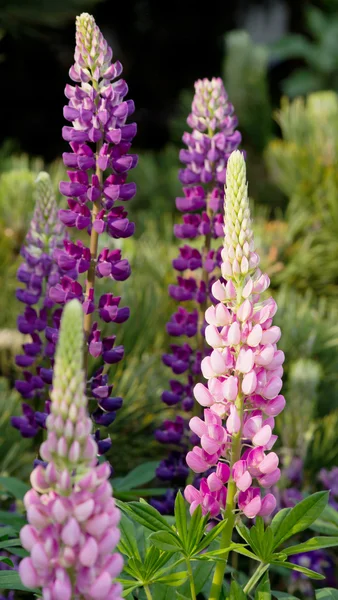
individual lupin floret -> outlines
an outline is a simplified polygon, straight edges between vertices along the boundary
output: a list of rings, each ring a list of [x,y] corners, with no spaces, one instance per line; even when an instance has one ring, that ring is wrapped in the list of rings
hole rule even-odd
[[[206,310],[205,317],[208,324],[205,331],[206,340],[212,348],[211,354],[203,359],[201,367],[208,384],[197,383],[194,390],[196,400],[204,407],[204,421],[196,417],[190,420],[190,428],[201,438],[201,447],[195,446],[187,456],[187,463],[196,472],[200,473],[212,467],[229,464],[230,474],[226,492],[218,501],[219,512],[225,511],[225,517],[234,522],[234,511],[236,507],[249,518],[270,515],[277,503],[272,493],[264,495],[260,491],[271,487],[279,480],[278,456],[271,450],[277,438],[273,433],[274,419],[284,408],[285,400],[281,394],[284,354],[276,347],[281,334],[279,327],[273,326],[273,317],[277,309],[275,301],[271,298],[262,301],[261,295],[269,287],[269,278],[258,269],[259,258],[254,249],[253,233],[251,226],[244,157],[241,152],[235,151],[228,160],[225,206],[225,235],[221,269],[226,285],[220,281],[214,283],[212,293],[220,302]],[[214,490],[207,480],[203,480],[199,491],[192,486],[187,486],[185,494],[193,512],[199,502],[205,514],[210,509],[215,510]]]
[[[115,505],[109,480],[110,469],[107,463],[96,466],[97,446],[90,434],[92,425],[87,409],[87,400],[84,394],[85,378],[83,368],[83,313],[81,305],[77,300],[72,300],[65,307],[62,318],[54,372],[51,412],[47,419],[47,440],[41,445],[41,456],[49,462],[46,468],[40,465],[31,474],[32,489],[25,495],[24,502],[27,513],[28,525],[24,526],[20,533],[22,545],[31,555],[21,561],[19,568],[20,577],[25,586],[42,589],[43,598],[47,600],[72,600],[76,598],[87,600],[120,600],[122,596],[122,586],[112,580],[122,571],[123,563],[121,555],[114,550],[119,540],[118,523],[121,515]]]

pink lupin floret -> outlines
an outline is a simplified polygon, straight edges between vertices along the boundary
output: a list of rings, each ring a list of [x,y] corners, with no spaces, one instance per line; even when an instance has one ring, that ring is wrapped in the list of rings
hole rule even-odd
[[[200,504],[204,514],[215,516],[226,508],[226,484],[229,478],[236,483],[236,496],[238,509],[247,517],[266,516],[275,510],[276,502],[273,494],[262,492],[274,485],[279,479],[278,457],[275,452],[270,452],[277,438],[273,433],[274,419],[284,408],[286,399],[281,395],[284,353],[276,348],[281,335],[280,328],[272,324],[277,308],[276,302],[271,298],[261,297],[269,286],[269,277],[258,269],[259,258],[254,248],[246,181],[245,162],[241,151],[234,151],[230,157],[228,163],[225,208],[225,238],[222,253],[222,278],[213,284],[212,294],[220,302],[206,310],[205,317],[207,324],[205,332],[206,341],[213,349],[210,355],[202,360],[202,373],[208,384],[198,383],[194,390],[196,401],[204,408],[204,420],[193,417],[190,422],[190,429],[201,438],[200,446],[196,446],[187,455],[186,460],[191,469],[197,473],[202,473],[213,467],[218,474],[221,468],[229,468],[229,474],[220,487],[213,485],[214,477],[203,478],[199,490],[188,484],[185,495],[192,513]],[[240,436],[241,448],[238,460],[233,460],[232,443],[236,436]]]
[[[47,467],[37,466],[31,476],[32,489],[26,493],[24,500],[28,523],[21,531],[20,536],[23,547],[31,554],[20,562],[19,572],[23,584],[29,588],[41,588],[43,600],[120,600],[122,596],[122,586],[113,580],[120,574],[123,567],[122,555],[114,551],[119,541],[120,533],[118,527],[120,513],[115,504],[109,479],[110,468],[107,462],[97,466],[97,447],[91,436],[91,423],[87,411],[87,400],[84,394],[84,374],[81,367],[83,348],[82,310],[78,300],[72,300],[64,309],[54,371],[51,413],[47,420],[47,439],[42,446],[42,457],[49,462]]]

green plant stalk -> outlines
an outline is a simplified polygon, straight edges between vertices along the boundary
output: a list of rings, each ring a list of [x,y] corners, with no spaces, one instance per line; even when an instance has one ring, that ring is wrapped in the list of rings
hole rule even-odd
[[[227,498],[224,516],[224,520],[227,520],[227,524],[224,529],[221,538],[220,545],[220,549],[229,547],[231,543],[233,530],[235,523],[235,517],[234,510],[236,506],[235,497],[237,489],[235,481],[232,479],[231,473],[227,489]],[[223,560],[218,562],[215,569],[209,600],[219,600],[229,553],[228,551],[224,556]],[[230,471],[232,474],[232,466],[240,459],[241,451],[241,446],[242,426],[240,431],[233,436],[231,452]],[[241,422],[243,421],[244,403],[244,399],[242,394],[239,394],[236,400],[236,406],[238,410]]]
[[[186,558],[186,562],[187,570],[189,577],[190,586],[191,596],[191,600],[196,600],[196,592],[194,580],[193,573],[191,565],[189,558]]]
[[[150,591],[150,589],[148,585],[144,585],[145,595],[146,593],[147,600],[152,600],[152,595]]]
[[[270,565],[261,562],[243,589],[243,592],[246,594],[250,593],[256,585],[262,576],[268,569]]]
[[[90,253],[91,257],[90,266],[87,275],[85,294],[85,299],[88,299],[91,288],[94,289],[95,285],[95,275],[98,247],[98,243],[99,235],[92,226],[90,241]],[[91,332],[92,324],[92,313],[84,315],[84,333],[86,341],[87,341]],[[92,216],[92,222],[94,223],[97,214],[100,210],[100,200],[93,203]],[[87,373],[88,363],[88,348],[85,344],[84,353],[84,365],[85,373]],[[97,165],[96,172],[101,186],[102,184],[102,172]],[[102,144],[102,139],[96,145],[96,153],[98,157]]]

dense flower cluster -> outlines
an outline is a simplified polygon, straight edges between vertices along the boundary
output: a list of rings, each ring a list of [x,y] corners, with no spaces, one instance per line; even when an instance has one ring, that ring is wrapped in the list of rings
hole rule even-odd
[[[99,235],[116,239],[131,237],[135,225],[129,221],[123,204],[136,194],[136,184],[126,182],[128,171],[136,165],[137,155],[128,154],[132,140],[136,133],[136,123],[126,123],[128,116],[134,112],[134,101],[124,99],[128,89],[126,82],[116,78],[123,72],[120,62],[112,63],[112,51],[103,37],[92,16],[85,13],[76,19],[76,36],[75,63],[70,70],[70,76],[76,85],[66,85],[65,94],[69,101],[64,110],[64,116],[72,125],[63,127],[63,138],[70,143],[71,151],[63,154],[64,163],[68,169],[69,181],[60,183],[60,190],[67,198],[69,208],[58,211],[59,222],[56,226],[56,206],[49,189],[41,199],[36,211],[23,253],[26,262],[19,270],[18,277],[27,287],[17,291],[18,298],[27,304],[26,312],[19,319],[19,331],[31,334],[32,341],[24,345],[24,355],[17,357],[17,364],[25,368],[23,381],[17,382],[17,388],[25,399],[35,399],[47,392],[52,379],[52,362],[63,306],[75,297],[81,302],[85,313],[84,328],[87,345],[85,354],[86,370],[89,354],[109,366],[118,362],[124,357],[124,346],[115,345],[116,335],[103,336],[98,321],[94,320],[94,313],[105,324],[122,323],[129,318],[129,308],[120,306],[121,297],[106,292],[95,300],[95,279],[104,277],[116,281],[124,281],[130,276],[130,264],[122,257],[120,248],[99,247]],[[122,398],[112,396],[113,387],[101,365],[88,382],[91,395],[97,402],[91,417],[98,426],[108,426],[114,421],[117,409],[122,406]],[[13,418],[13,424],[23,435],[33,437],[45,422],[50,407],[47,393],[45,412],[35,412],[29,404],[23,404],[23,417]],[[89,248],[81,241],[71,241],[64,232],[66,227],[86,231],[90,237]],[[99,430],[95,435],[100,455],[110,449],[111,443],[109,438],[101,440]],[[47,343],[43,346],[40,334],[45,330]],[[35,370],[29,369],[38,358],[40,363]],[[41,300],[41,311],[32,307]],[[41,353],[47,358],[42,365]],[[48,252],[43,248],[48,242]]]
[[[28,522],[21,531],[20,536],[23,547],[31,554],[20,562],[19,571],[23,584],[30,588],[42,588],[43,597],[47,600],[69,600],[80,597],[86,600],[121,600],[122,586],[112,581],[122,570],[123,562],[121,555],[113,552],[119,540],[119,511],[115,505],[109,480],[110,470],[107,462],[97,466],[97,446],[91,435],[92,423],[87,412],[87,399],[85,395],[85,375],[82,367],[83,357],[83,323],[82,308],[77,300],[73,300],[64,308],[54,370],[51,410],[46,422],[48,434],[40,449],[42,458],[48,462],[48,467],[38,465],[31,474],[32,489],[26,493],[24,500]]]
[[[95,358],[102,357],[104,363],[111,365],[120,361],[124,354],[123,346],[115,346],[116,336],[102,337],[99,323],[92,320],[95,310],[105,323],[122,323],[129,318],[129,307],[119,307],[121,298],[109,293],[104,294],[96,301],[94,291],[95,279],[105,277],[117,281],[124,281],[130,276],[130,266],[127,260],[122,258],[121,249],[99,248],[99,236],[104,233],[114,239],[127,238],[134,233],[134,224],[129,222],[126,209],[117,203],[130,200],[136,193],[136,184],[126,182],[128,171],[137,164],[137,155],[128,154],[132,140],[136,133],[136,123],[126,123],[128,116],[134,112],[133,100],[123,100],[129,89],[124,79],[117,79],[123,70],[119,62],[112,63],[112,51],[92,17],[84,12],[76,21],[76,37],[75,63],[70,70],[70,77],[75,82],[74,86],[66,85],[65,94],[69,101],[64,110],[64,116],[72,125],[63,127],[63,138],[70,143],[71,152],[63,153],[64,164],[68,169],[69,181],[60,182],[60,191],[68,198],[68,209],[58,212],[62,223],[68,227],[87,231],[90,236],[90,249],[80,242],[65,244],[63,250],[55,252],[54,257],[58,265],[69,271],[50,291],[51,298],[62,306],[74,297],[82,301],[85,314],[84,325],[89,354]],[[91,383],[92,396],[99,402],[92,416],[97,425],[109,425],[115,418],[115,412],[121,405],[123,399],[111,396],[112,388],[101,368],[93,377]],[[86,273],[85,288],[72,274],[75,268],[77,275]]]
[[[15,385],[24,400],[22,417],[12,417],[12,423],[24,437],[34,437],[45,422],[49,409],[49,399],[48,392],[52,379],[52,366],[57,336],[53,332],[59,328],[61,310],[49,296],[49,290],[58,283],[65,273],[62,265],[57,265],[53,259],[53,254],[63,248],[65,234],[64,225],[57,220],[57,205],[49,175],[41,171],[36,182],[36,204],[34,214],[21,253],[24,260],[17,271],[17,278],[24,286],[17,289],[16,294],[18,300],[25,304],[25,310],[18,318],[18,328],[21,333],[29,335],[31,339],[23,345],[23,354],[16,356],[16,364],[23,369],[23,379],[17,380]],[[36,409],[36,399],[40,400],[40,411],[33,408],[29,401],[35,400]]]
[[[259,258],[254,249],[246,180],[245,161],[241,152],[235,151],[230,157],[228,163],[225,208],[225,235],[221,271],[226,284],[219,280],[212,285],[212,293],[219,303],[208,308],[205,314],[207,325],[205,332],[206,341],[212,348],[211,354],[202,360],[202,372],[209,384],[197,383],[194,389],[195,398],[204,409],[204,421],[197,416],[190,419],[190,428],[200,439],[200,446],[196,446],[187,454],[187,463],[195,473],[202,473],[211,467],[216,467],[216,471],[202,480],[198,489],[188,484],[184,496],[191,505],[191,513],[200,504],[205,514],[217,515],[228,506],[233,510],[235,501],[240,511],[250,518],[270,515],[277,503],[272,493],[262,495],[262,491],[271,488],[280,477],[279,460],[275,452],[270,452],[277,438],[273,433],[274,419],[284,408],[285,400],[281,394],[284,353],[276,348],[281,334],[279,327],[273,325],[273,317],[277,309],[276,302],[270,297],[263,301],[262,296],[269,286],[269,278],[258,269]],[[226,483],[231,489],[228,501]]]
[[[177,337],[185,336],[189,341],[170,345],[171,352],[163,355],[163,362],[172,369],[174,375],[185,375],[185,382],[175,379],[170,380],[170,389],[163,392],[162,401],[169,406],[179,405],[184,411],[189,412],[193,406],[193,388],[201,373],[201,361],[207,352],[203,337],[205,308],[212,297],[211,288],[215,278],[215,273],[221,262],[220,249],[213,249],[213,241],[223,237],[223,216],[224,188],[227,161],[232,151],[237,148],[241,140],[240,132],[236,131],[237,119],[233,113],[233,107],[229,102],[221,78],[209,80],[205,79],[196,82],[192,110],[187,121],[193,132],[184,134],[183,140],[188,148],[180,151],[180,158],[185,166],[178,175],[183,185],[184,197],[176,198],[176,206],[183,214],[183,223],[174,225],[174,233],[177,239],[199,241],[198,248],[186,243],[179,248],[179,256],[173,260],[173,267],[178,272],[177,283],[169,286],[169,295],[179,302],[188,302],[192,310],[179,306],[167,325],[167,331],[170,336]],[[173,438],[173,427],[170,421],[165,421],[157,437],[159,441],[177,445],[185,454],[190,444],[188,430],[181,423]],[[169,456],[170,469],[165,468],[162,463],[156,474],[162,479],[176,481],[178,472],[182,472],[180,453],[174,452]]]

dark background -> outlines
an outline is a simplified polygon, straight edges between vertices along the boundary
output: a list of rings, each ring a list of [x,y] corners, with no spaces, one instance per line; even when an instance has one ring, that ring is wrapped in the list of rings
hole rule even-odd
[[[257,43],[273,42],[288,31],[303,32],[303,13],[307,0],[216,0],[195,2],[188,0],[138,0],[122,1],[108,0],[96,2],[72,0],[1,0],[0,10],[2,38],[0,47],[1,61],[0,65],[1,97],[0,146],[8,137],[14,140],[17,148],[32,155],[41,155],[49,162],[60,155],[64,147],[60,132],[63,124],[62,108],[64,103],[63,88],[69,80],[68,70],[72,63],[74,49],[75,15],[86,10],[94,15],[104,35],[113,48],[115,58],[121,60],[129,87],[129,97],[134,99],[136,106],[135,120],[138,124],[137,147],[155,149],[163,148],[168,139],[168,122],[177,109],[179,94],[182,89],[191,89],[196,78],[221,75],[221,66],[224,55],[224,33],[240,27],[248,29]],[[280,82],[295,66],[295,61],[285,61],[280,64],[269,64],[269,83],[272,102],[278,105],[280,96]],[[319,7],[326,3],[318,2]]]

